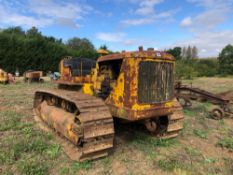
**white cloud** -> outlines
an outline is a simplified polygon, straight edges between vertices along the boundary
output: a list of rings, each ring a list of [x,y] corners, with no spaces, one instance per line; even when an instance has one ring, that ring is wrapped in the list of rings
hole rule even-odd
[[[47,0],[43,1],[39,0],[31,0],[29,4],[30,8],[31,11],[39,15],[43,15],[48,17],[57,18],[79,19],[83,17],[83,15],[90,12],[91,9],[92,11],[92,7],[85,5],[70,3],[69,2],[65,3],[62,2],[58,3],[53,0]]]
[[[154,6],[158,4],[163,2],[163,0],[143,0],[145,1],[141,1],[139,5],[139,7],[135,12],[136,14],[146,16],[146,15],[150,15],[155,13]]]
[[[163,23],[165,20],[165,22],[171,20],[174,15],[179,11],[179,9],[175,9],[166,11],[158,12],[155,10],[155,6],[164,2],[164,0],[146,0],[142,1],[138,0],[128,0],[128,2],[135,3],[139,4],[137,5],[139,6],[135,9],[131,9],[129,13],[135,17],[128,19],[122,19],[120,23],[126,26],[135,26],[149,24],[153,23],[161,19],[163,19]]]
[[[108,33],[100,32],[102,33],[97,33],[96,36],[96,38],[103,41],[112,42],[119,42],[123,41],[124,37],[125,39],[126,34],[124,33]]]
[[[0,7],[0,24],[5,24],[19,26],[23,26],[30,27],[34,26],[43,27],[52,24],[53,21],[51,19],[43,18],[37,18],[24,15],[23,15],[12,13],[7,12],[4,8]]]
[[[192,18],[191,17],[188,17],[184,18],[181,22],[181,26],[184,27],[190,26],[192,23]]]
[[[96,34],[96,38],[104,42],[108,42],[109,46],[114,45],[113,50],[116,50],[116,48],[123,45],[128,47],[132,47],[133,49],[137,48],[137,47],[142,45],[146,47],[146,46],[150,47],[156,45],[154,40],[148,40],[136,38],[130,39],[132,38],[128,38],[128,35],[126,33],[118,32],[114,33],[106,32],[108,33],[101,32]]]
[[[191,17],[187,17],[181,21],[181,26],[184,27],[188,27],[192,30],[199,30],[201,27],[201,30],[208,30],[212,29],[216,26],[221,24],[225,22],[231,10],[232,3],[233,1],[229,0],[189,0],[187,1],[197,6],[200,6],[205,9],[204,10],[198,14],[195,15]]]
[[[228,44],[233,44],[233,30],[224,30],[226,31],[210,32],[201,32],[195,33],[193,38],[191,39],[180,41],[174,44],[174,45],[185,46],[191,45],[193,46],[197,46],[199,49],[199,53],[200,57],[206,57],[213,56],[217,56],[222,48],[223,48]]]
[[[145,17],[129,19],[122,20],[120,23],[126,26],[136,26],[148,24],[151,24],[159,20],[163,20],[163,22],[168,21],[166,20],[172,19],[172,17],[180,10],[178,9],[174,9],[176,10],[172,10],[164,12],[158,13],[153,15],[149,15],[149,17]]]
[[[232,0],[186,0],[189,2],[197,5],[200,6],[208,8],[217,8],[221,7],[220,8],[227,5],[228,6],[232,4]]]
[[[233,44],[233,30],[217,30],[217,27],[225,23],[226,20],[229,19],[232,10],[233,0],[186,0],[191,4],[196,6],[201,7],[202,11],[195,15],[186,17],[181,21],[180,25],[186,29],[192,34],[192,38],[175,43],[175,45],[186,46],[190,45],[197,46],[199,49],[200,58],[201,57],[217,56],[222,48],[229,44]]]
[[[83,19],[83,17],[91,12],[93,8],[85,4],[79,2],[75,3],[61,1],[49,0],[41,0],[19,1],[13,1],[15,2],[7,1],[3,1],[0,5],[0,24],[15,25],[19,25],[29,27],[35,26],[38,27],[44,27],[55,23],[66,26],[71,27],[79,28],[81,25],[77,23],[78,20]]]
[[[142,18],[140,19],[131,19],[123,20],[120,22],[124,25],[130,26],[134,26],[148,24],[152,23],[155,21],[152,19]]]

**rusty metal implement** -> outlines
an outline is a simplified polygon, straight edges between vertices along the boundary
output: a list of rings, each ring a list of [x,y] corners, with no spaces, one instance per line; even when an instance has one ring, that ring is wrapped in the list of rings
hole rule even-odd
[[[175,86],[175,95],[179,101],[183,101],[182,105],[185,107],[189,107],[192,105],[191,100],[202,102],[206,102],[207,101],[213,104],[219,106],[214,108],[213,108],[210,114],[211,114],[211,117],[217,120],[221,119],[225,116],[231,116],[233,113],[230,108],[229,106],[230,104],[230,99],[222,97],[221,96],[198,88],[192,87],[192,85],[188,86],[189,85],[182,85],[181,82],[177,82]]]

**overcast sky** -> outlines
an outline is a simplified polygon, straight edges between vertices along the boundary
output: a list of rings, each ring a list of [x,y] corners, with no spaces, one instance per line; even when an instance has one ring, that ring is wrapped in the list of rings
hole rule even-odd
[[[197,46],[199,50],[199,56],[204,57],[217,56],[220,50],[227,44],[233,44],[233,0],[139,0],[52,0],[0,0],[0,28],[5,28],[11,26],[21,26],[25,29],[35,26],[45,35],[61,38],[65,41],[69,38],[76,36],[89,38],[97,48],[102,44],[106,44],[110,49],[115,51],[126,50],[136,50],[140,44],[145,48],[152,47],[161,50],[175,46]]]

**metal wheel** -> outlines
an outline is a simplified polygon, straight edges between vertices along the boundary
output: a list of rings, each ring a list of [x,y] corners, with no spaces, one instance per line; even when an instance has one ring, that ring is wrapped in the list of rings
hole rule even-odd
[[[211,112],[211,114],[210,114],[212,118],[216,120],[220,120],[223,119],[224,115],[225,117],[225,111],[224,113],[223,109],[219,108],[214,108]]]
[[[62,100],[61,105],[62,109],[66,110],[67,109],[67,105],[65,101],[66,100]]]

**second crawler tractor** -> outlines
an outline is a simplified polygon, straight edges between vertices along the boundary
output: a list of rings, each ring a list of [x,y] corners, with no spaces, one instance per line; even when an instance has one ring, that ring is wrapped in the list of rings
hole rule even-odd
[[[74,151],[70,157],[80,161],[93,159],[106,156],[113,146],[114,134],[114,124],[113,118],[117,118],[125,122],[139,122],[154,136],[162,138],[169,138],[176,137],[183,126],[183,115],[182,108],[174,96],[174,75],[175,59],[170,55],[164,52],[149,50],[145,51],[141,48],[139,51],[131,52],[124,52],[117,54],[113,54],[100,57],[96,62],[89,59],[68,57],[61,60],[60,65],[61,78],[57,81],[61,89],[47,90],[40,90],[35,93],[34,108],[38,117],[49,126],[69,141],[74,148],[76,156],[74,156]],[[70,89],[77,89],[75,91]]]

